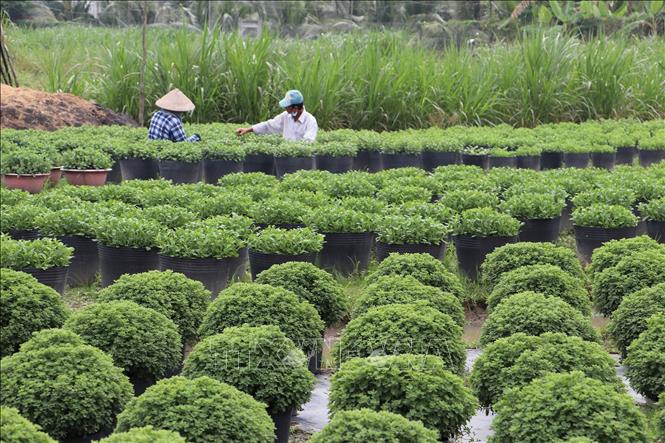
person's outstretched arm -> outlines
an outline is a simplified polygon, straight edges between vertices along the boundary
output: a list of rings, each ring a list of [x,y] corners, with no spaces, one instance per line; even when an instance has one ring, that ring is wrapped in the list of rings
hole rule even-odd
[[[286,113],[282,113],[275,117],[266,121],[256,124],[250,127],[244,128],[237,128],[236,133],[239,137],[248,133],[253,132],[259,135],[268,134],[282,133],[283,130],[284,120]]]

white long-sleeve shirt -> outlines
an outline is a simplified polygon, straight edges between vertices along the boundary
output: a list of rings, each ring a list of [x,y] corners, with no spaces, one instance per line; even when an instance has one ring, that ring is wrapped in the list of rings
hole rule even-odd
[[[281,133],[284,139],[298,141],[315,141],[318,130],[318,125],[314,116],[304,109],[298,120],[294,120],[286,111],[267,121],[256,124],[252,126],[253,132],[260,135],[265,134],[276,134]]]

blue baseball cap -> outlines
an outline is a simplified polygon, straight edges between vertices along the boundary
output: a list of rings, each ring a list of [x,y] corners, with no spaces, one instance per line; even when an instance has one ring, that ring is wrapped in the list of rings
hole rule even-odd
[[[300,91],[296,90],[289,90],[286,94],[284,98],[279,103],[280,107],[285,108],[289,106],[295,105],[299,105],[304,103],[304,98]]]

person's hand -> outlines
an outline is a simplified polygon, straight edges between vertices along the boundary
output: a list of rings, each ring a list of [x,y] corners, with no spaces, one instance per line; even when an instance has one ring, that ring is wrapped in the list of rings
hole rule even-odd
[[[236,131],[236,135],[238,136],[242,136],[252,131],[252,128],[250,127],[248,128],[238,128]]]

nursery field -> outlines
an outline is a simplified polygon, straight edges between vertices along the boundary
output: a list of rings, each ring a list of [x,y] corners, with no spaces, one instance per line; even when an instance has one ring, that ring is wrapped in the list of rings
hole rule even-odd
[[[2,441],[69,442],[286,442],[337,443],[384,442],[469,442],[476,420],[492,412],[488,442],[655,443],[665,438],[665,121],[605,120],[514,129],[505,125],[383,132],[342,130],[321,132],[316,143],[302,144],[255,136],[236,138],[229,124],[189,124],[185,131],[202,135],[202,143],[146,142],[146,129],[118,127],[70,128],[52,132],[2,130],[1,158],[0,351]],[[313,394],[318,399],[319,429],[290,430],[291,422],[302,422]]]

